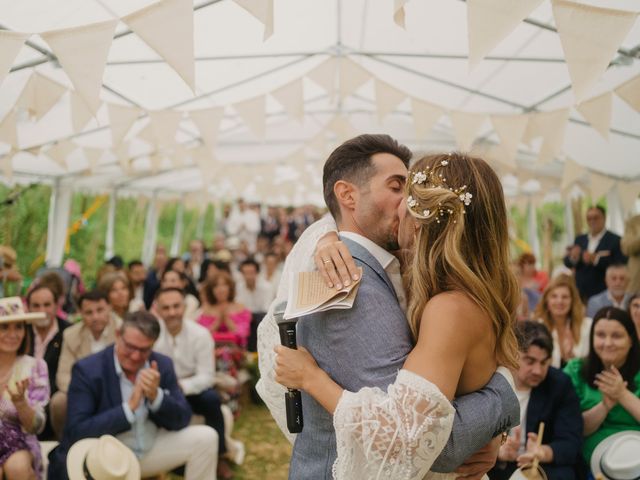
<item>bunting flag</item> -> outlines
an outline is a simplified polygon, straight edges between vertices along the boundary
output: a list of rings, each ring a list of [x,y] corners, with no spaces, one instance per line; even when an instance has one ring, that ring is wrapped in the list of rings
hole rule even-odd
[[[435,125],[445,112],[441,107],[424,101],[413,98],[411,98],[412,113],[416,134],[418,139],[425,139],[433,127]]]
[[[151,129],[156,145],[170,147],[175,144],[175,138],[179,124],[182,118],[182,112],[174,110],[161,110],[157,111],[148,112],[149,114]]]
[[[340,58],[339,86],[340,98],[343,99],[355,92],[358,88],[372,78],[371,74],[357,63],[348,58]]]
[[[576,108],[595,130],[599,132],[604,138],[608,140],[612,114],[612,92],[608,92],[604,94],[577,105]]]
[[[12,66],[14,61],[27,38],[29,37],[29,34],[4,30],[0,30],[0,84],[1,84]]]
[[[323,129],[313,137],[306,143],[306,147],[311,149],[319,154],[323,157],[327,154],[327,148],[326,129]]]
[[[374,82],[375,90],[375,94],[379,121],[382,121],[389,113],[393,112],[400,103],[406,99],[407,95],[403,92],[376,78]]]
[[[90,110],[83,98],[74,92],[70,92],[70,107],[71,121],[74,133],[80,132],[84,129],[95,113]]]
[[[264,25],[264,30],[263,41],[265,41],[273,35],[274,29],[274,9],[273,0],[234,0],[237,4],[247,11],[257,19]]]
[[[234,104],[233,106],[250,130],[260,139],[264,139],[266,132],[266,97],[263,95]]]
[[[108,110],[111,130],[112,146],[116,147],[120,144],[133,124],[138,118],[142,112],[138,108],[126,107],[108,103]]]
[[[3,157],[0,158],[0,170],[5,180],[9,182],[13,179],[13,161],[14,151],[6,152]]]
[[[335,134],[337,138],[340,143],[357,135],[357,131],[347,119],[343,116],[338,114],[334,116],[327,126],[327,129]]]
[[[622,85],[615,89],[615,93],[623,100],[627,103],[638,112],[640,112],[640,74],[626,82]]]
[[[589,176],[590,180],[590,188],[592,201],[597,202],[600,198],[604,196],[609,192],[616,182],[610,177],[592,172],[591,171]]]
[[[456,141],[458,149],[464,152],[471,150],[474,141],[479,131],[486,119],[486,115],[456,111],[452,111],[450,115],[454,128]]]
[[[218,139],[220,123],[224,115],[224,108],[222,107],[199,110],[192,110],[187,113],[198,129],[203,140],[208,147],[212,149],[216,147]]]
[[[523,141],[529,144],[535,137],[543,137],[543,143],[539,153],[538,162],[544,164],[548,163],[554,159],[560,152],[564,141],[566,128],[570,113],[568,108],[546,112],[538,112],[533,114],[529,114],[529,120],[524,134]]]
[[[36,72],[34,72],[30,77],[19,97],[16,103],[17,106],[24,108],[28,111],[30,117],[40,120],[61,98],[68,90],[58,83]]]
[[[158,151],[155,151],[149,155],[150,171],[153,175],[157,174],[160,170],[161,166],[163,157]]]
[[[567,192],[569,188],[581,178],[586,171],[586,169],[572,160],[568,158],[565,162],[562,181],[561,184],[561,189],[563,192]]]
[[[499,138],[500,142],[499,150],[504,163],[510,166],[517,167],[516,156],[519,144],[527,127],[528,119],[528,115],[492,115],[490,117],[494,130]]]
[[[335,92],[335,82],[337,70],[337,59],[333,57],[330,57],[321,63],[309,72],[306,76],[325,90],[331,99]]]
[[[127,175],[132,175],[133,173],[132,163],[129,154],[129,143],[123,142],[119,145],[113,149],[113,153],[123,172]]]
[[[42,33],[41,37],[51,48],[57,59],[74,86],[76,92],[85,102],[94,116],[100,106],[100,94],[105,66],[118,19],[108,21]]]
[[[616,184],[616,190],[619,196],[620,202],[622,207],[626,215],[633,211],[637,200],[640,193],[640,183],[636,182],[627,182],[617,181]]]
[[[301,122],[304,120],[304,99],[303,82],[302,77],[279,88],[271,93],[271,94],[282,106],[289,116]]]
[[[71,153],[73,153],[78,147],[73,143],[67,140],[63,140],[58,142],[47,150],[43,152],[43,151],[40,152],[44,154],[59,165],[63,170],[68,171],[68,165],[67,160]]]
[[[87,147],[83,147],[81,148],[88,163],[88,168],[91,173],[95,172],[96,169],[104,153],[103,149]]]
[[[571,79],[576,103],[582,102],[605,71],[636,20],[637,12],[633,12],[601,8],[566,0],[552,0],[553,14]]]
[[[516,1],[510,0],[467,0],[467,14],[469,61],[469,70],[475,68],[482,60],[492,50],[506,37],[534,10],[541,4],[543,0],[520,0]]]
[[[162,0],[125,17],[121,20],[126,24],[173,68],[189,87],[193,91],[195,91],[195,62],[194,57],[193,0]]]
[[[11,109],[5,116],[0,123],[0,142],[8,144],[12,147],[18,149],[18,138],[17,133],[15,112]]]
[[[394,0],[394,13],[393,18],[395,23],[402,28],[406,30],[405,19],[405,12],[404,7],[408,0]]]

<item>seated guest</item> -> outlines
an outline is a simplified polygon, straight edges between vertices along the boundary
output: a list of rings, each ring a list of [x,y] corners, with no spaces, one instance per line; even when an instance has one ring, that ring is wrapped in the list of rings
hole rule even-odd
[[[250,329],[251,313],[243,304],[235,302],[235,283],[228,273],[220,271],[212,280],[203,286],[203,300],[202,313],[198,319],[198,323],[209,330],[216,343],[232,343],[245,348]]]
[[[503,480],[509,479],[517,467],[530,463],[537,457],[549,480],[572,480],[576,478],[575,466],[581,451],[583,424],[579,401],[568,376],[561,371],[550,366],[553,347],[553,342],[547,328],[539,322],[525,321],[518,324],[516,328],[519,348],[519,368],[513,372],[517,395],[520,401],[520,425],[513,430],[512,434],[500,448],[496,465],[488,474],[491,480]],[[537,435],[540,422],[544,422],[545,427],[541,447],[536,447]]]
[[[547,273],[536,269],[536,258],[532,253],[526,252],[521,254],[518,260],[519,272],[519,280],[522,288],[531,290],[535,292],[542,293],[546,287],[549,281]]]
[[[586,358],[576,358],[567,364],[565,371],[571,378],[579,398],[584,422],[584,433],[585,439],[583,449],[584,458],[589,463],[595,447],[608,436],[626,430],[640,430],[640,345],[635,328],[627,312],[613,307],[605,307],[595,315],[589,338],[589,350]]]
[[[185,274],[172,270],[165,270],[162,276],[161,283],[161,289],[174,288],[182,290],[185,294],[185,308],[184,317],[189,320],[196,320],[198,310],[200,306],[200,303],[196,297],[190,293],[187,293],[187,289],[189,284],[189,280]]]
[[[125,314],[129,312],[134,312],[144,308],[144,304],[133,299],[133,291],[131,283],[125,272],[120,271],[105,273],[98,283],[97,288],[106,295],[113,315],[121,322]]]
[[[162,273],[166,268],[168,258],[166,248],[163,244],[158,244],[155,250],[155,254],[153,264],[149,269],[143,285],[143,298],[145,306],[148,310],[151,307],[155,293],[160,287],[160,281]]]
[[[635,293],[629,298],[628,307],[628,312],[635,326],[639,339],[640,337],[640,293]]]
[[[60,357],[56,379],[57,391],[52,396],[50,406],[51,423],[57,438],[61,438],[66,419],[67,407],[67,393],[73,365],[79,360],[99,351],[114,343],[116,332],[120,325],[116,317],[112,316],[106,295],[97,289],[84,294],[79,298],[78,303],[81,321],[71,326],[64,332]]]
[[[626,309],[631,294],[626,292],[629,281],[629,276],[627,266],[623,264],[611,264],[607,269],[605,275],[605,282],[607,289],[589,298],[587,305],[587,316],[593,318],[600,309],[608,306],[612,306],[622,309]]]
[[[19,297],[7,297],[0,300],[0,477],[9,480],[19,480],[37,478],[42,478],[42,461],[40,449],[36,434],[44,428],[45,422],[44,407],[49,399],[49,387],[46,364],[43,360],[32,357],[26,354],[32,332],[26,323],[42,319],[46,316],[43,312],[31,313],[24,313],[22,302]]]
[[[271,291],[270,302],[276,297],[278,287],[282,273],[282,266],[277,254],[271,251],[270,251],[265,254],[262,268],[258,277],[258,282],[262,282],[268,285]]]
[[[258,278],[260,271],[259,263],[252,259],[246,259],[240,263],[239,269],[241,276],[237,283],[236,290],[236,297],[238,301],[246,306],[252,313],[263,312],[267,312],[269,306],[272,300],[272,290],[270,286]]]
[[[225,442],[224,421],[221,410],[221,400],[219,394],[212,388],[214,383],[214,344],[208,331],[200,325],[190,321],[185,321],[185,296],[182,289],[172,288],[163,288],[157,292],[155,303],[157,313],[161,320],[161,333],[154,346],[154,350],[171,358],[174,363],[179,385],[194,413],[205,416],[205,424],[215,429],[218,434],[218,477],[229,478],[231,474],[230,467],[222,457],[226,451]]]
[[[133,260],[128,263],[128,275],[130,279],[132,286],[134,292],[133,299],[142,302],[144,301],[144,282],[147,274],[144,264],[139,260]]]
[[[58,299],[54,291],[44,284],[40,284],[33,288],[26,297],[26,301],[29,312],[37,312],[44,313],[44,317],[33,321],[31,325],[32,333],[27,353],[35,358],[43,360],[47,363],[50,391],[53,395],[56,391],[55,381],[58,368],[63,337],[63,333],[70,325],[66,320],[56,317],[56,313],[58,306]],[[38,437],[42,440],[53,440],[55,436],[48,405],[46,411],[47,419],[45,427]]]
[[[65,480],[67,476],[65,469],[67,452],[74,443],[84,438],[112,435],[134,451],[140,462],[142,477],[153,476],[186,464],[185,480],[215,479],[217,456],[217,433],[208,426],[188,426],[191,416],[191,410],[178,384],[171,360],[164,355],[152,352],[152,348],[160,333],[160,325],[153,315],[143,310],[126,315],[116,335],[115,345],[80,360],[74,365],[68,392],[68,415],[61,444],[50,454],[49,478]]]
[[[584,306],[581,301],[573,277],[562,274],[551,280],[544,292],[542,297],[534,313],[533,318],[544,323],[551,332],[554,343],[552,366],[559,368],[563,366],[572,358],[586,356],[589,347],[588,340],[591,323],[591,319],[584,316]]]

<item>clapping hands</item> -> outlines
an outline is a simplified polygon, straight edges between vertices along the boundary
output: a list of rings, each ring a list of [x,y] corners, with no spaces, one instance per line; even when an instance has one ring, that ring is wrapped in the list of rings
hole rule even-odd
[[[596,375],[594,382],[603,396],[603,401],[606,407],[610,409],[617,403],[625,392],[628,385],[616,367],[612,366],[608,369],[604,370]]]
[[[152,361],[150,368],[145,368],[138,373],[133,391],[128,401],[130,409],[135,412],[143,398],[147,398],[149,402],[153,403],[157,397],[158,389],[160,382],[160,375],[156,361]]]
[[[10,387],[8,384],[5,386],[5,390],[9,393],[10,398],[12,402],[16,407],[26,403],[25,394],[30,382],[30,378],[26,378],[15,383],[15,389]]]

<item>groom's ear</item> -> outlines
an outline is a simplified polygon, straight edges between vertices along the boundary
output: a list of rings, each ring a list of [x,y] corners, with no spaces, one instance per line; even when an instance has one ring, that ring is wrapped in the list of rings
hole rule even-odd
[[[334,185],[334,193],[340,207],[350,211],[354,210],[357,202],[358,194],[358,190],[355,185],[350,182],[342,180],[338,180]]]

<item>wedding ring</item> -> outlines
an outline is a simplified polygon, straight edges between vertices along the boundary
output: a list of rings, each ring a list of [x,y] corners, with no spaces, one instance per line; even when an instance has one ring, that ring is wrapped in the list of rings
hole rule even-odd
[[[323,263],[326,264],[331,262],[331,259],[323,259]]]

